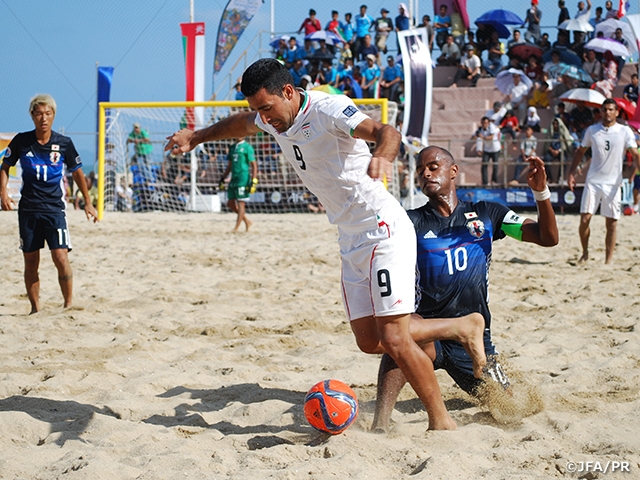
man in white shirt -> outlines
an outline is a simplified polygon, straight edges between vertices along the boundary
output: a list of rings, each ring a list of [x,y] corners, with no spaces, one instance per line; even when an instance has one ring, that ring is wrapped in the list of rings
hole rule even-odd
[[[582,20],[586,22],[589,21],[590,10],[592,5],[590,0],[587,0],[587,3],[585,7],[585,1],[579,1],[577,5],[578,6],[578,10],[574,18]]]
[[[518,110],[517,116],[520,122],[524,120],[526,113],[529,87],[521,78],[520,74],[515,73],[512,75],[513,81],[510,90],[510,92],[507,96],[506,101],[510,102],[512,110]]]
[[[484,116],[489,118],[490,122],[497,126],[501,124],[502,120],[506,114],[507,110],[505,106],[499,101],[494,101],[493,108],[487,111]]]
[[[500,139],[501,135],[499,127],[490,122],[488,117],[484,116],[481,120],[481,127],[478,131],[476,145],[477,155],[482,157],[481,176],[482,174],[482,186],[488,186],[488,171],[489,161],[493,162],[492,179],[492,183],[498,184],[498,158],[501,147]]]
[[[468,44],[465,48],[465,54],[462,58],[454,77],[454,83],[450,86],[454,88],[458,87],[457,82],[461,79],[467,79],[471,81],[473,87],[475,87],[477,82],[480,77],[481,61],[478,56],[474,52],[474,47]]]
[[[444,319],[440,322],[423,322],[418,315],[413,318],[415,294],[416,237],[412,224],[402,206],[385,188],[382,179],[391,177],[391,165],[399,151],[400,135],[392,125],[384,125],[366,116],[345,95],[329,95],[322,92],[296,90],[290,72],[275,59],[265,58],[255,62],[242,74],[242,89],[252,111],[239,112],[199,131],[181,130],[168,137],[167,150],[177,143],[184,153],[204,142],[248,136],[263,131],[273,135],[283,154],[306,185],[325,207],[329,221],[337,226],[342,264],[342,289],[344,306],[359,348],[367,354],[388,353],[403,371],[428,412],[430,429],[456,429],[455,423],[448,413],[441,396],[432,361],[420,346],[439,337],[458,337],[474,360],[474,374],[481,378],[486,361],[483,342],[484,318],[479,314],[472,314],[462,319]],[[372,155],[366,141],[376,142]]]
[[[579,264],[588,260],[588,245],[590,233],[589,221],[600,205],[600,213],[606,218],[605,259],[606,264],[611,262],[616,241],[616,231],[617,221],[620,216],[620,208],[623,161],[627,151],[632,154],[635,165],[640,167],[634,134],[628,126],[616,123],[618,107],[614,99],[606,99],[601,107],[602,121],[587,128],[580,146],[576,151],[569,173],[568,183],[572,192],[576,184],[575,173],[587,149],[592,148],[592,158],[586,178],[582,196],[580,211],[581,215],[579,233],[583,252]]]
[[[448,35],[446,39],[446,43],[442,46],[441,50],[441,54],[437,60],[438,65],[451,66],[455,66],[459,62],[460,56],[460,50],[457,44],[455,43],[452,35]]]

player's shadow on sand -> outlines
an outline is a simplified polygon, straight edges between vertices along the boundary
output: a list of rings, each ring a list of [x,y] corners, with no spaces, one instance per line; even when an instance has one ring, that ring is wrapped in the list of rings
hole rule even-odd
[[[305,420],[302,406],[306,392],[302,392],[277,388],[266,388],[254,383],[244,383],[213,389],[192,389],[180,386],[173,388],[157,397],[166,398],[181,396],[199,401],[192,403],[182,403],[174,407],[174,415],[170,416],[160,415],[154,415],[144,420],[145,423],[160,425],[167,427],[182,426],[194,426],[215,429],[226,435],[267,434],[271,434],[288,431],[296,433],[307,434],[314,432]],[[266,425],[262,424],[246,426],[241,426],[229,421],[222,421],[210,424],[205,420],[201,413],[218,411],[222,410],[232,403],[259,404],[269,400],[278,400],[292,405],[281,414],[291,414],[294,422],[287,425]],[[279,444],[269,440],[269,446]],[[284,439],[281,443],[287,443]]]
[[[43,398],[16,395],[0,400],[0,411],[8,412],[12,411],[25,413],[36,419],[50,424],[50,431],[49,435],[60,432],[55,441],[56,445],[63,446],[67,440],[78,440],[84,442],[81,436],[95,414],[107,415],[118,419],[122,418],[108,407],[98,408],[92,405],[83,404],[73,401],[60,401]],[[40,438],[38,445],[44,444],[46,439]]]

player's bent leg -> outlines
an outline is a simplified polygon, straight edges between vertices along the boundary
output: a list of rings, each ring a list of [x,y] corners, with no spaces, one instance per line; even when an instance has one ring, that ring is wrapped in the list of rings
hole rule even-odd
[[[605,263],[608,264],[611,262],[613,255],[615,247],[617,236],[617,220],[613,218],[606,217],[606,226],[605,249],[606,254],[605,257]]]
[[[40,251],[38,250],[32,252],[23,252],[25,268],[24,273],[25,284],[29,301],[31,305],[31,309],[30,314],[36,313],[40,310],[39,303],[39,294],[40,286],[38,269],[39,271]]]
[[[366,316],[351,321],[350,325],[355,337],[358,347],[362,352],[370,354],[377,354],[384,353],[380,340],[378,329],[374,316]]]
[[[72,271],[68,257],[68,249],[64,248],[60,248],[58,249],[52,249],[51,254],[53,261],[58,271],[58,280],[63,295],[64,303],[64,308],[70,308],[72,305],[72,292],[73,282]]]
[[[386,433],[389,429],[391,415],[397,401],[397,397],[407,381],[405,376],[396,363],[386,352],[382,357],[379,368],[377,383],[377,389],[375,409],[371,430],[375,433]],[[433,363],[437,354],[433,343],[429,343],[422,347]]]
[[[486,359],[484,344],[484,332],[485,322],[483,316],[477,312],[462,317],[426,320],[414,313],[411,317],[410,329],[413,340],[419,344],[427,343],[439,340],[454,340],[460,342],[473,360],[474,374],[477,378],[481,378]]]
[[[390,355],[400,368],[427,410],[429,418],[429,429],[436,430],[451,430],[457,427],[447,411],[443,401],[431,359],[426,354],[411,337],[409,326],[412,318],[409,314],[383,317],[376,317],[381,343],[386,352]]]

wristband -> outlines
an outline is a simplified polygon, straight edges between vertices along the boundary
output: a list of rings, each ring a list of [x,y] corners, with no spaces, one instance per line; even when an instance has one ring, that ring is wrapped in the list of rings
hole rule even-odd
[[[532,189],[533,196],[537,203],[538,202],[547,200],[551,197],[549,189],[547,185],[543,191],[536,191]]]

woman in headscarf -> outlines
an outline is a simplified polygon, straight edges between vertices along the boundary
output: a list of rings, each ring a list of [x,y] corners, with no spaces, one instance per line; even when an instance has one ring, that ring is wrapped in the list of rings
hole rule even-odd
[[[541,120],[538,114],[535,106],[529,106],[527,111],[527,115],[522,125],[523,129],[527,126],[531,126],[535,133],[536,132],[540,132],[540,122]]]
[[[399,15],[395,19],[395,29],[397,36],[397,51],[400,52],[400,46],[398,33],[401,31],[408,30],[410,27],[410,23],[409,12],[405,3],[400,3],[398,9],[399,7]]]
[[[597,91],[601,92],[606,98],[612,98],[612,90],[616,87],[618,79],[618,65],[611,51],[608,50],[604,52],[602,64],[602,79],[594,84],[592,88]]]
[[[554,183],[551,167],[557,165],[558,169],[557,181],[560,182],[562,179],[562,163],[567,161],[570,153],[572,149],[573,139],[568,128],[561,119],[556,117],[552,121],[548,134],[549,142],[543,160],[544,160],[547,177],[549,183]]]

